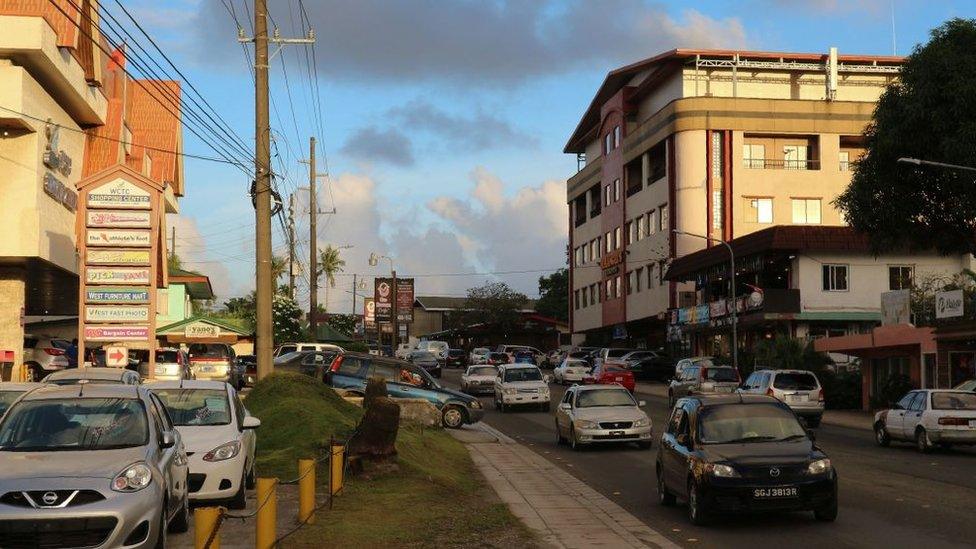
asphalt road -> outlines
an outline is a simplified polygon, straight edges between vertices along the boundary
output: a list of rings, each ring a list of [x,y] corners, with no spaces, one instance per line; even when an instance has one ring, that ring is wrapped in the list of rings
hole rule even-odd
[[[895,443],[889,448],[876,447],[870,431],[823,425],[817,431],[817,441],[838,470],[840,491],[839,517],[835,523],[820,523],[809,513],[784,513],[722,517],[706,528],[692,526],[686,518],[684,506],[666,508],[658,505],[653,470],[659,442],[649,452],[630,445],[598,447],[576,453],[565,446],[557,446],[553,415],[534,411],[500,413],[494,410],[490,396],[481,398],[487,410],[485,422],[552,461],[613,500],[653,528],[682,546],[757,548],[764,544],[794,547],[923,547],[927,549],[946,547],[972,547],[976,542],[976,451],[969,449],[938,450],[928,455],[919,454],[911,445]],[[653,424],[656,438],[668,415],[666,399],[638,393]],[[443,384],[457,389],[460,371],[445,370]],[[564,388],[552,385],[552,402],[560,400]]]

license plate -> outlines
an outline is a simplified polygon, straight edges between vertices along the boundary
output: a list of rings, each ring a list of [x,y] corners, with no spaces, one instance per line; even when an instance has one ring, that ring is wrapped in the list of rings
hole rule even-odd
[[[798,489],[795,487],[780,487],[778,488],[760,488],[754,489],[753,496],[757,499],[786,498],[798,496]]]
[[[732,387],[718,386],[720,387],[716,387],[716,392],[725,393],[731,393],[732,391]]]
[[[613,436],[622,436],[625,434],[624,431],[610,431],[610,435]]]
[[[615,377],[614,380],[620,382],[624,381],[624,378],[622,377]]]
[[[216,371],[214,366],[205,365],[200,367],[200,371],[203,372],[212,372]]]
[[[786,398],[786,402],[789,403],[800,403],[805,401],[806,399],[804,396],[800,395],[787,395]]]
[[[155,373],[158,375],[164,375],[166,372],[166,367],[162,366],[156,366],[155,369]]]

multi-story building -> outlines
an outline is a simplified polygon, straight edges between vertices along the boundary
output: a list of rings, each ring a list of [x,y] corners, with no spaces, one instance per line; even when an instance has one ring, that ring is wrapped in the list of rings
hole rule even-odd
[[[576,342],[664,346],[672,309],[700,304],[703,281],[682,282],[665,278],[673,259],[776,225],[842,226],[845,220],[831,202],[850,182],[850,167],[863,151],[862,135],[882,91],[899,76],[900,57],[805,53],[785,53],[677,49],[609,72],[563,150],[578,155],[580,170],[568,180],[571,324]]]

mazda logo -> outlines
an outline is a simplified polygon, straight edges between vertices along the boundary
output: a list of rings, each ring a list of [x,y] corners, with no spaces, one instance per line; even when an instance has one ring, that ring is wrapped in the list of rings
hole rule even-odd
[[[58,500],[58,496],[55,492],[49,491],[42,494],[42,502],[46,505],[51,505],[55,504]]]
[[[780,469],[775,467],[769,470],[769,472],[770,476],[774,477],[778,477],[780,474]]]

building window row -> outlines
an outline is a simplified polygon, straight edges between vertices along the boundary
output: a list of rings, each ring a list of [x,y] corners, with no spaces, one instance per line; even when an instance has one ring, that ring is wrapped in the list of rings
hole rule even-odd
[[[601,256],[601,243],[602,237],[598,237],[575,248],[574,247],[573,261],[574,267],[580,267],[592,261],[598,261]]]
[[[606,185],[604,189],[604,204],[607,206],[620,200],[620,179],[615,179],[612,184]]]
[[[791,224],[820,224],[822,220],[822,198],[791,198]],[[744,221],[748,223],[770,224],[774,223],[773,206],[775,200],[771,197],[744,197]]]
[[[823,264],[822,269],[822,290],[826,292],[845,292],[850,290],[850,266],[845,264]],[[909,290],[913,288],[914,272],[914,265],[888,265],[889,290]]]
[[[619,125],[614,127],[612,131],[608,132],[605,136],[604,141],[604,154],[609,154],[613,150],[619,147],[621,142],[621,129]]]

